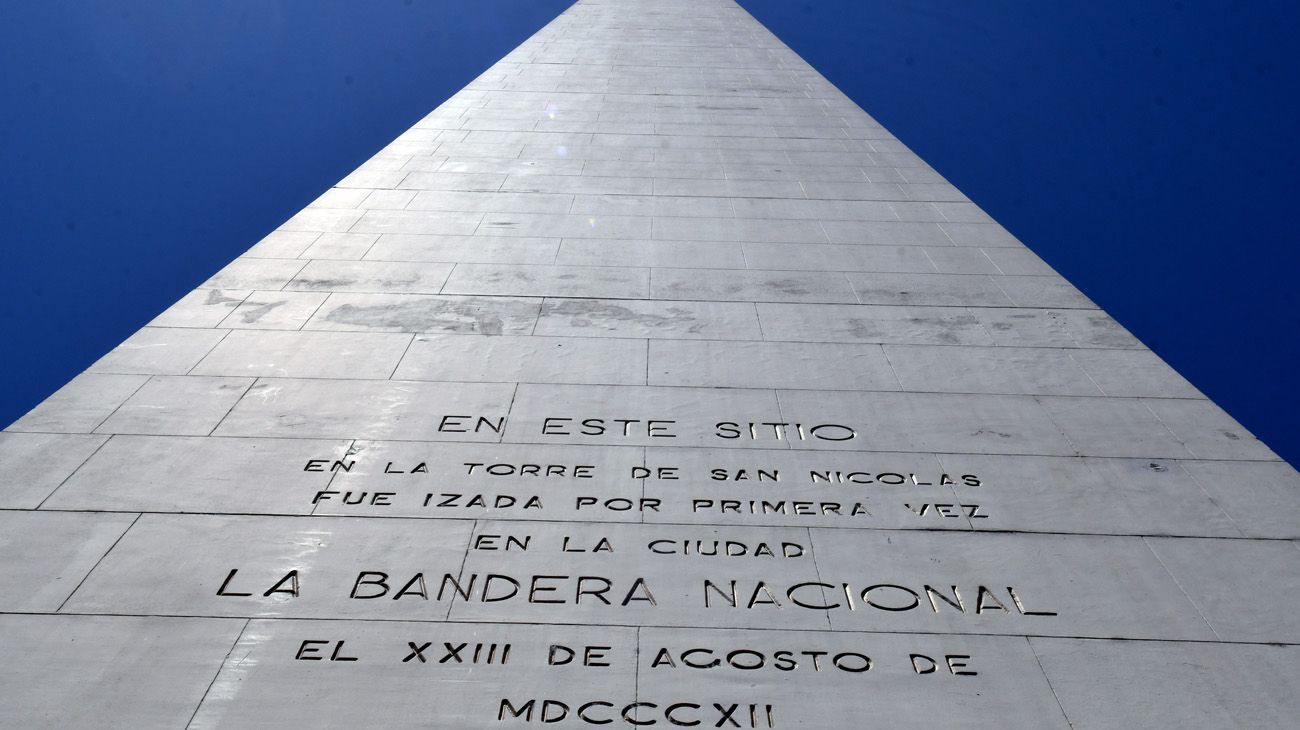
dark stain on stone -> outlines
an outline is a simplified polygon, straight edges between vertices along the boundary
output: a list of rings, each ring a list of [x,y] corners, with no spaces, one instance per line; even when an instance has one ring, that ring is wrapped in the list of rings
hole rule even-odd
[[[786,294],[797,296],[807,295],[811,292],[806,288],[805,283],[795,279],[770,279],[765,282],[766,285],[771,287]]]
[[[1134,347],[1137,343],[1135,339],[1124,330],[1118,323],[1106,316],[1089,316],[1088,323],[1090,330],[1087,334],[1087,340],[1089,344],[1126,348]]]
[[[667,307],[664,314],[653,314],[634,311],[624,306],[602,301],[565,300],[557,302],[547,302],[543,309],[543,316],[549,315],[570,317],[570,325],[577,327],[588,327],[597,326],[601,322],[623,322],[640,325],[652,329],[661,329],[672,328],[691,333],[698,333],[704,330],[705,323],[700,321],[689,310],[678,307]]]
[[[978,323],[974,316],[962,315],[948,318],[934,317],[910,317],[905,320],[905,324],[925,331],[928,337],[941,344],[962,344],[962,339],[959,333],[964,329],[978,327]],[[856,339],[871,341],[882,341],[887,336],[877,320],[849,319],[849,334]]]
[[[441,332],[474,333],[486,335],[502,335],[507,324],[503,315],[529,321],[536,315],[535,305],[525,304],[511,305],[517,311],[505,312],[489,310],[481,304],[470,302],[441,301],[435,302],[418,301],[383,305],[360,306],[351,304],[339,306],[325,315],[324,319],[329,322],[391,331],[414,332]]]
[[[239,303],[243,299],[228,297],[220,290],[210,290],[204,304],[209,305],[215,305],[231,303]]]
[[[241,312],[240,317],[244,324],[250,324],[258,321],[265,316],[276,309],[288,303],[284,300],[279,301],[252,303],[245,310]]]
[[[856,339],[863,340],[879,341],[883,337],[883,333],[875,321],[871,320],[855,319],[849,319],[847,322],[849,329],[848,334]]]
[[[327,290],[344,289],[355,286],[356,282],[352,280],[345,279],[315,278],[299,278],[292,280],[291,285],[295,288],[301,288]]]
[[[419,276],[410,276],[401,278],[384,278],[377,281],[378,288],[382,290],[393,290],[400,289],[405,290],[409,289],[419,281]]]

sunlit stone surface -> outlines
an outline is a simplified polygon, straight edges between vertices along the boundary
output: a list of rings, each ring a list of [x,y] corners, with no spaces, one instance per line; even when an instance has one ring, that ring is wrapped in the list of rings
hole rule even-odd
[[[1086,728],[1293,727],[1300,714],[1300,507],[1298,475],[729,0],[595,0],[580,2],[0,436],[0,726],[20,728],[504,728],[536,725],[778,728],[919,727]]]

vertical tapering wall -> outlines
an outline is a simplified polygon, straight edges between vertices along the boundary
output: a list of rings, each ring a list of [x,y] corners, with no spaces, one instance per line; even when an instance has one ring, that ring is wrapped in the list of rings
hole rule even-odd
[[[0,435],[0,724],[16,727],[509,727],[530,725],[790,728],[901,727],[1290,727],[1297,711],[1300,504],[1295,473],[729,0],[609,0],[578,3],[293,218]]]

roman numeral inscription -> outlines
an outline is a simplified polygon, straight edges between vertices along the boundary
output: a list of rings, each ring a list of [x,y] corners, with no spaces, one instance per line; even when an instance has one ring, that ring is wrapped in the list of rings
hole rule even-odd
[[[731,0],[579,0],[428,115],[0,436],[0,727],[415,728],[607,727],[816,729],[869,727],[1150,728],[1293,727],[1300,681],[1300,478],[1273,454]],[[951,133],[968,140],[954,108]]]

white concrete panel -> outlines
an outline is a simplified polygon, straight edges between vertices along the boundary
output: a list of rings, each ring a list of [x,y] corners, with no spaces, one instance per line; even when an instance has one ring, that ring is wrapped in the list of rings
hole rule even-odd
[[[524,725],[789,728],[892,727],[1289,727],[1294,717],[1299,483],[1294,471],[995,221],[731,0],[580,0],[225,267],[0,435],[1,725],[17,727],[515,727]]]

